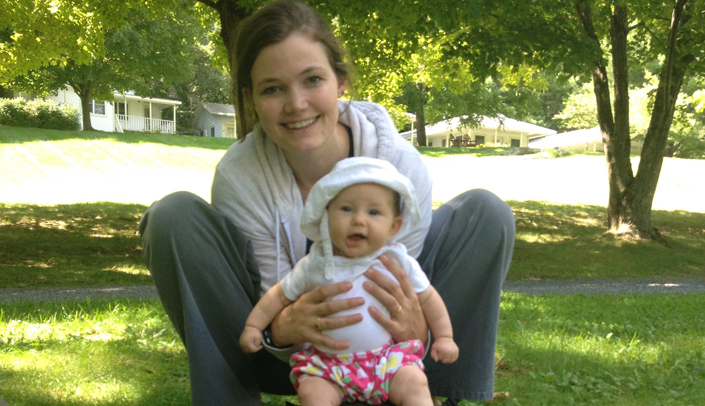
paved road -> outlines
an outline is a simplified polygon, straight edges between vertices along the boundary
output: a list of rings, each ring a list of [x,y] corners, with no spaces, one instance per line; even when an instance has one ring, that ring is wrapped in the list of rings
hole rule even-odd
[[[533,295],[598,294],[648,294],[671,293],[684,294],[705,293],[705,279],[671,280],[611,280],[600,279],[594,280],[534,281],[507,281],[503,287],[503,291]],[[54,301],[78,299],[82,300],[88,298],[95,299],[121,297],[132,298],[156,298],[156,292],[154,286],[110,286],[106,287],[26,289],[0,289],[0,303],[6,303],[18,301]]]

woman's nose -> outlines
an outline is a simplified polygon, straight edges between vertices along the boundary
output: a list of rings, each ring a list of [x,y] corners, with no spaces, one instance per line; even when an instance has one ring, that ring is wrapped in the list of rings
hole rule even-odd
[[[287,99],[285,105],[285,110],[288,114],[307,109],[308,103],[305,93],[300,89],[293,88],[288,90]]]

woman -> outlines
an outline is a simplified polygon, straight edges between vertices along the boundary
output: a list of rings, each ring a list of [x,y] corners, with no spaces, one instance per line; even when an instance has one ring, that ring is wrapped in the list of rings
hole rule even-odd
[[[337,162],[349,156],[368,156],[387,160],[414,183],[424,221],[400,238],[411,256],[415,256],[447,304],[461,356],[454,365],[441,365],[425,359],[431,394],[451,398],[481,400],[492,399],[495,349],[501,285],[508,269],[514,241],[514,221],[509,206],[487,191],[467,191],[431,213],[431,181],[417,151],[402,140],[384,108],[371,103],[339,101],[350,79],[342,53],[328,26],[315,11],[296,1],[280,1],[267,6],[242,23],[236,46],[239,129],[245,128],[245,102],[254,109],[258,122],[253,132],[229,149],[218,165],[212,187],[212,205],[191,194],[178,192],[155,203],[145,214],[140,225],[146,261],[166,311],[184,343],[188,353],[193,405],[259,404],[260,391],[277,394],[295,394],[288,378],[289,364],[283,361],[306,341],[344,350],[348,343],[332,340],[320,332],[358,323],[366,311],[398,340],[420,339],[429,347],[427,328],[416,296],[404,272],[391,260],[380,258],[399,284],[374,271],[366,273],[373,282],[364,288],[390,309],[402,309],[389,318],[373,307],[367,308],[361,298],[324,301],[351,288],[349,281],[322,287],[302,296],[279,314],[265,332],[266,351],[245,355],[237,342],[249,312],[262,293],[283,277],[306,252],[308,243],[299,228],[303,205],[313,184],[330,171]],[[343,317],[327,317],[337,312],[357,308],[359,313]]]

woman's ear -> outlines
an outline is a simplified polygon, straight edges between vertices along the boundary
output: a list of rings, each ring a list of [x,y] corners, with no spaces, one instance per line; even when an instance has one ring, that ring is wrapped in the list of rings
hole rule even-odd
[[[247,103],[254,109],[254,104],[250,90],[246,88],[243,88],[242,91],[243,96]]]
[[[340,80],[339,78],[338,97],[338,98],[342,97],[344,94],[346,87],[346,81],[344,80]]]

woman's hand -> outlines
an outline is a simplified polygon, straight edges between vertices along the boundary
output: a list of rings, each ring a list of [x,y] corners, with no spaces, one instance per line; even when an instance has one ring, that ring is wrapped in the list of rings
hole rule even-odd
[[[353,286],[351,282],[342,282],[335,284],[322,286],[303,295],[290,305],[285,307],[273,321],[271,327],[273,343],[277,346],[285,346],[309,342],[325,346],[333,349],[342,350],[349,347],[349,343],[345,341],[337,341],[323,334],[322,331],[345,327],[362,321],[362,314],[356,314],[338,317],[327,317],[330,315],[341,311],[355,308],[364,304],[364,299],[358,297],[340,300],[324,301],[330,297],[349,291]]]
[[[414,339],[420,339],[425,346],[428,336],[428,327],[417,296],[406,273],[397,263],[385,255],[379,257],[383,264],[395,277],[399,283],[396,282],[373,269],[368,270],[365,274],[373,283],[366,281],[363,285],[368,292],[388,308],[391,317],[387,317],[381,312],[370,305],[369,314],[384,328],[391,334],[395,342],[399,342]]]

